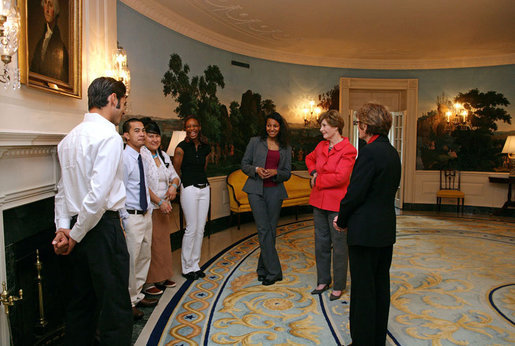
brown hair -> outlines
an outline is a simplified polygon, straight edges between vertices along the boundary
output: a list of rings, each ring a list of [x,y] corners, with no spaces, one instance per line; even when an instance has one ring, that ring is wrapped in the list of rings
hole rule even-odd
[[[378,104],[371,103],[367,103],[360,108],[357,113],[357,119],[362,123],[366,124],[367,128],[366,133],[373,135],[378,134],[387,136],[392,124],[392,117],[391,113],[387,110],[385,106]]]
[[[322,120],[326,120],[327,124],[332,127],[337,127],[340,134],[341,135],[343,134],[344,120],[341,116],[339,112],[335,110],[330,110],[321,114],[318,120],[318,122],[321,126]]]

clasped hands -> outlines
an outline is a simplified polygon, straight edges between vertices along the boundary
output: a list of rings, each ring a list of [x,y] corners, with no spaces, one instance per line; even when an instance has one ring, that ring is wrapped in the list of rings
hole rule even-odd
[[[256,173],[258,174],[261,179],[265,179],[270,178],[276,175],[277,175],[277,169],[266,169],[262,167],[257,167],[256,169]]]
[[[162,212],[166,214],[170,213],[172,210],[171,201],[175,199],[177,195],[177,191],[175,187],[174,186],[170,186],[166,193],[164,198],[163,201],[159,207],[161,211]]]
[[[56,235],[52,242],[53,247],[54,251],[57,255],[66,255],[70,254],[76,244],[76,241],[70,237],[70,229],[59,228],[56,233]]]

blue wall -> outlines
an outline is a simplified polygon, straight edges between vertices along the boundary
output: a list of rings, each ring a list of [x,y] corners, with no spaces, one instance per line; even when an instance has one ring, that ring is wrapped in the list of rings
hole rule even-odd
[[[473,68],[426,70],[373,70],[329,68],[281,63],[244,56],[215,48],[191,39],[169,29],[151,20],[118,1],[118,42],[127,50],[131,79],[130,113],[165,118],[176,118],[173,110],[176,106],[170,98],[165,98],[162,91],[161,79],[167,69],[169,58],[172,53],[177,53],[191,68],[190,76],[200,75],[208,65],[218,65],[225,79],[226,87],[218,92],[220,100],[227,105],[234,100],[240,102],[242,93],[249,89],[262,95],[263,99],[270,98],[275,102],[278,111],[292,122],[301,122],[302,117],[299,111],[302,102],[307,99],[317,100],[318,95],[327,91],[339,82],[339,77],[380,78],[417,78],[419,82],[419,116],[435,107],[436,97],[444,93],[452,98],[459,92],[465,92],[475,87],[483,91],[494,90],[503,94],[512,103],[507,111],[515,118],[515,65]],[[250,64],[250,69],[232,66],[231,59]],[[515,125],[499,124],[499,130],[514,130]]]

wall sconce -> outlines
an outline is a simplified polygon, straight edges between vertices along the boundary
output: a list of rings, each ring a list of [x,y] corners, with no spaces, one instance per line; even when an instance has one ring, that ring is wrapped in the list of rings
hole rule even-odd
[[[127,55],[126,51],[122,47],[118,45],[117,51],[113,54],[113,70],[109,71],[108,75],[117,80],[122,81],[125,85],[127,90],[127,94],[131,93],[130,92],[130,71],[128,67],[127,59]]]
[[[515,136],[507,136],[506,141],[502,151],[502,153],[507,154],[508,154],[509,163],[510,171],[510,177],[515,177]]]
[[[13,5],[11,0],[0,0],[0,57],[3,64],[3,69],[0,73],[0,82],[4,84],[4,89],[11,85],[13,89],[20,89],[20,76],[18,67],[8,66],[11,62],[14,55],[18,51],[20,22],[20,15],[17,7]]]
[[[321,108],[317,107],[315,107],[315,101],[311,100],[306,107],[303,108],[304,118],[304,126],[308,127],[309,126],[318,127],[318,118],[321,112]]]
[[[170,157],[174,156],[175,149],[179,143],[185,139],[186,137],[186,131],[173,131],[172,134],[168,148],[166,152]]]
[[[457,129],[466,129],[471,130],[471,125],[470,121],[468,118],[468,111],[464,108],[462,104],[456,103],[445,113],[447,124],[452,130]]]

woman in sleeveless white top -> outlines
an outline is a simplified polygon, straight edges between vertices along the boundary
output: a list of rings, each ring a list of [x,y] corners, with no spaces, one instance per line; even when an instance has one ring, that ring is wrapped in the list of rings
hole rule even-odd
[[[162,289],[169,287],[175,287],[175,283],[171,279],[173,274],[172,267],[172,254],[170,240],[170,233],[173,227],[171,216],[171,212],[172,208],[170,202],[175,199],[177,193],[177,189],[180,183],[180,179],[174,168],[168,155],[160,149],[161,142],[160,129],[154,121],[145,122],[146,134],[145,146],[141,148],[141,154],[145,164],[147,180],[153,208],[152,217],[152,232],[151,261],[148,273],[144,292],[153,295],[158,295],[162,293]]]

